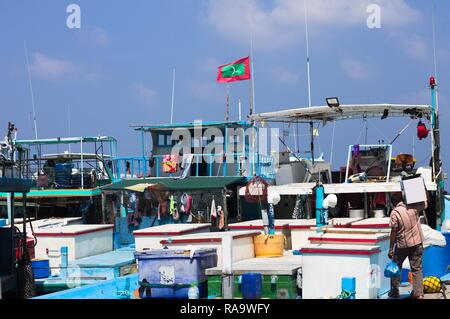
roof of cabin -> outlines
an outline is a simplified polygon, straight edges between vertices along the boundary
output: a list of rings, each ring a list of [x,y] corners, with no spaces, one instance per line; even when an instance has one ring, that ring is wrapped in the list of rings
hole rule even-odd
[[[355,104],[353,105],[341,105],[337,108],[332,108],[328,106],[316,106],[290,109],[256,114],[248,116],[253,120],[261,122],[266,121],[308,121],[320,121],[324,122],[338,120],[373,117],[382,117],[386,109],[388,113],[388,117],[425,117],[431,114],[431,105],[417,105],[395,104]]]
[[[159,124],[139,125],[135,125],[129,126],[138,131],[151,131],[172,130],[178,128],[189,128],[187,129],[193,128],[197,126],[206,127],[216,127],[220,128],[231,127],[235,128],[240,127],[249,127],[252,125],[245,121],[196,121],[192,122],[187,122],[168,124]]]

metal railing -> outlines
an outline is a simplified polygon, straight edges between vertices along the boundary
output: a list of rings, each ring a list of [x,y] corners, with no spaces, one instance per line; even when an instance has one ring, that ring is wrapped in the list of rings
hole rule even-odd
[[[240,176],[249,177],[255,174],[267,178],[275,178],[274,161],[273,156],[255,154],[254,158],[250,158],[244,153],[225,153],[225,158],[223,153],[218,154],[193,154],[191,166],[191,176]],[[116,180],[132,178],[157,177],[175,177],[182,174],[182,169],[178,169],[175,173],[165,173],[162,169],[164,155],[153,155],[154,164],[151,168],[149,158],[139,156],[131,157],[118,157],[113,159],[114,177]],[[256,161],[253,164],[252,160]]]

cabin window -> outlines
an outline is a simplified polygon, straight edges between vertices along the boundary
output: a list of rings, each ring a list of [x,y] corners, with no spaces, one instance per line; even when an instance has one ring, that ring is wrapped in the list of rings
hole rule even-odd
[[[158,134],[158,146],[170,146],[174,145],[176,141],[172,141],[171,137],[171,133],[167,133],[165,134]]]

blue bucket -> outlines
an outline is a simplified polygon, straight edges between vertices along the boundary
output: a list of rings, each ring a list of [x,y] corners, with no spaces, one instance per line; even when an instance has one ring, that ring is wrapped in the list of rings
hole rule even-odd
[[[43,278],[48,278],[50,275],[50,269],[49,260],[45,259],[34,259],[36,260],[32,260],[32,268],[34,276],[34,278],[38,279]]]
[[[447,245],[445,247],[433,246],[428,247],[424,250],[423,259],[423,277],[432,276],[441,277],[446,274],[447,268],[450,264],[450,233],[443,233],[444,237],[445,235]]]
[[[261,298],[262,292],[262,274],[260,273],[244,273],[241,278],[242,282],[242,298],[245,299],[257,299]]]

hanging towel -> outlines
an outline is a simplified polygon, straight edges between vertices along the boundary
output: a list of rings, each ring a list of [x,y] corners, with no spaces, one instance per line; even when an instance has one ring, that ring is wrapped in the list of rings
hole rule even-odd
[[[214,197],[213,197],[211,205],[211,218],[215,218],[213,219],[217,218],[217,213],[216,208],[215,201]]]
[[[218,226],[219,230],[223,230],[223,229],[225,225],[225,218],[224,211],[223,211],[221,206],[218,206],[217,214],[218,214],[220,218],[218,224]]]
[[[174,197],[172,194],[169,199],[169,211],[170,215],[173,215],[175,208],[175,204]]]
[[[187,198],[186,209],[186,213],[189,213],[191,209],[192,196],[188,195]]]

